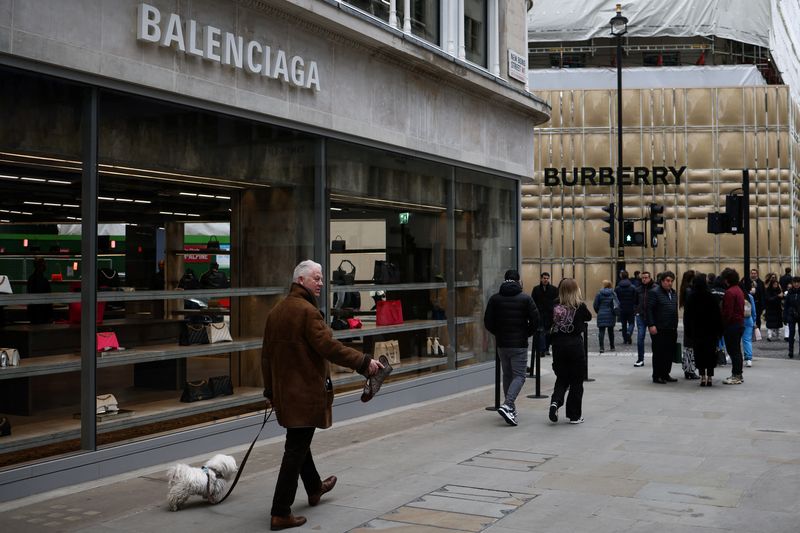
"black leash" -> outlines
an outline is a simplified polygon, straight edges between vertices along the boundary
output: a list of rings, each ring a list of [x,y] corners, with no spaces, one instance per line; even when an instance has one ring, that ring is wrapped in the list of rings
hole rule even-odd
[[[271,407],[265,410],[263,423],[256,436],[246,453],[239,467],[236,475],[228,491],[223,498],[218,501],[217,504],[222,503],[233,491],[244,469],[245,465],[252,450],[260,435],[273,412]]]

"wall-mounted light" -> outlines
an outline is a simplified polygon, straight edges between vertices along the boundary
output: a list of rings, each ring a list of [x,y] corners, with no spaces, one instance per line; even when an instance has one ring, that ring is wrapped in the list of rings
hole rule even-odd
[[[28,247],[29,243],[28,239],[23,239],[23,247],[27,248]]]
[[[77,271],[78,269],[78,263],[79,262],[75,261],[72,266],[73,271]]]
[[[113,249],[117,248],[116,247],[116,242],[115,240],[111,240],[110,243],[110,247]]]

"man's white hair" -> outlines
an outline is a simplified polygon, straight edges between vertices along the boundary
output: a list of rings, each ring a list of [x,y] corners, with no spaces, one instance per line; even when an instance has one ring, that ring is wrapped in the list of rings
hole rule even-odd
[[[297,283],[300,277],[309,277],[312,271],[317,269],[322,270],[322,268],[320,264],[309,259],[303,261],[296,266],[293,273],[293,281]]]

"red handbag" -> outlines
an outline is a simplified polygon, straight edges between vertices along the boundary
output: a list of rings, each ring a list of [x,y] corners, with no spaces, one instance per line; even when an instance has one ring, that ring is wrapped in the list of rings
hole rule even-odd
[[[376,326],[383,326],[394,325],[403,323],[403,319],[402,304],[400,300],[382,300],[377,302],[376,311]]]
[[[98,332],[96,335],[96,350],[99,352],[114,350],[116,350],[120,348],[118,340],[114,332]]]
[[[358,329],[362,327],[362,323],[360,319],[356,318],[348,318],[347,321],[350,330],[351,329]]]

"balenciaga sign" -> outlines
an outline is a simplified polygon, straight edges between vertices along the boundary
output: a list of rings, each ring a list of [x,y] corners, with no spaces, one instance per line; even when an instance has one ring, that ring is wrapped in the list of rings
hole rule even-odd
[[[686,169],[686,165],[677,169],[671,165],[667,167],[621,167],[619,175],[615,174],[615,169],[611,167],[572,167],[570,174],[565,167],[560,168],[544,167],[544,186],[560,186],[615,185],[617,180],[621,180],[622,185],[679,185],[682,176]]]
[[[195,20],[189,19],[184,21],[177,13],[162,14],[159,9],[146,3],[141,3],[137,10],[137,40],[168,48],[173,47],[185,54],[195,56],[245,71],[251,74],[279,80],[299,88],[320,90],[320,80],[318,67],[316,61],[308,61],[300,56],[287,57],[287,53],[281,49],[274,49],[255,40],[244,41],[244,37],[220,29],[210,25],[199,26]]]

